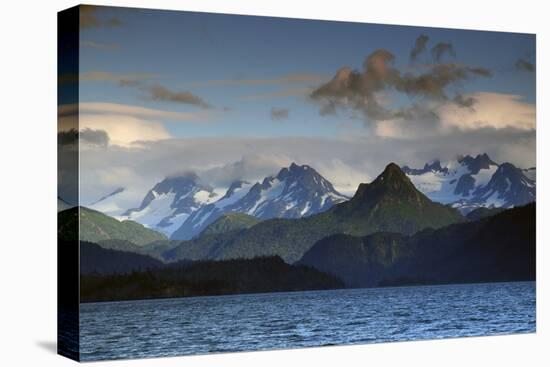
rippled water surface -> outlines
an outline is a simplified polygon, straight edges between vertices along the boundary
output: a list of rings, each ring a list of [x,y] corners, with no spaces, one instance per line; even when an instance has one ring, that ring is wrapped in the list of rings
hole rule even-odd
[[[535,332],[535,282],[505,283],[360,289],[206,297],[88,304],[81,305],[81,360],[112,359],[178,355],[345,344],[353,344],[453,337]]]

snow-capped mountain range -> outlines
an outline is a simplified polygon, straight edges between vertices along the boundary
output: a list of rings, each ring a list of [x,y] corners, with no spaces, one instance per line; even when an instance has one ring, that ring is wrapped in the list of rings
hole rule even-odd
[[[235,182],[221,199],[203,207],[193,213],[189,217],[177,231],[172,234],[171,239],[189,239],[201,233],[204,228],[224,214],[231,212],[243,213],[254,216],[262,220],[274,218],[298,218],[307,216],[327,210],[335,204],[348,200],[349,198],[336,191],[331,183],[312,168],[306,165],[299,166],[293,163],[288,168],[284,168],[275,176],[266,177],[263,181],[252,185],[247,182]]]
[[[191,214],[198,209],[215,201],[219,197],[212,188],[202,182],[200,178],[194,173],[188,173],[178,176],[168,177],[155,185],[145,196],[140,206],[126,211],[117,219],[128,220],[133,220],[142,224],[149,228],[159,231],[169,236],[180,227]]]
[[[507,208],[525,204],[536,200],[536,168],[521,169],[509,163],[496,164],[487,154],[481,154],[474,157],[467,155],[442,165],[438,160],[426,164],[422,169],[416,169],[405,166],[402,169],[418,189],[428,196],[431,200],[451,205],[465,214],[479,207],[502,207]]]
[[[206,184],[194,173],[190,173],[166,178],[154,185],[147,193],[138,207],[116,212],[110,208],[119,208],[116,204],[117,196],[125,190],[120,188],[91,204],[90,208],[101,211],[120,220],[132,220],[165,234],[173,239],[189,239],[198,235],[209,225],[226,213],[242,213],[254,216],[260,219],[281,218],[297,218],[312,215],[326,210],[335,204],[348,200],[349,198],[335,190],[332,184],[311,167],[306,165],[300,166],[293,163],[289,167],[281,169],[277,175],[266,177],[261,182],[234,181],[223,196]]]
[[[163,233],[173,239],[189,239],[198,235],[209,225],[226,213],[244,213],[263,220],[273,218],[298,218],[322,212],[349,198],[335,190],[331,183],[310,166],[292,163],[289,167],[282,168],[277,175],[267,177],[258,182],[234,181],[224,193],[205,184],[194,172],[165,178],[149,190],[138,207],[126,210],[111,211],[118,208],[117,197],[126,191],[120,188],[96,201],[90,207],[121,220],[134,220],[150,228]],[[509,163],[497,164],[485,153],[474,157],[467,155],[445,163],[436,160],[419,168],[402,167],[403,172],[408,176],[416,187],[434,201],[453,206],[465,214],[478,207],[512,207],[536,201],[536,168],[520,169]]]

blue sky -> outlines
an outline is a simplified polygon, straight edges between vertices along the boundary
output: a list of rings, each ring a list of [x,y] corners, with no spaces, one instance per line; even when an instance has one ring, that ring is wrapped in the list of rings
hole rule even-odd
[[[452,42],[457,58],[447,56],[447,61],[483,67],[492,71],[493,76],[489,78],[474,78],[456,87],[463,93],[471,93],[479,91],[515,94],[523,97],[526,102],[535,102],[535,75],[514,68],[514,64],[518,58],[534,61],[535,39],[533,35],[505,33],[378,25],[293,19],[115,8],[107,8],[96,12],[95,16],[101,21],[107,21],[113,17],[120,20],[121,25],[81,28],[81,73],[103,71],[115,74],[143,73],[152,75],[146,82],[162,85],[175,91],[188,91],[202,98],[214,107],[210,112],[214,124],[166,123],[166,127],[174,137],[221,136],[332,136],[341,132],[342,125],[361,125],[358,121],[350,119],[351,113],[341,113],[334,116],[319,116],[319,106],[307,99],[307,94],[287,96],[270,96],[268,94],[316,87],[320,82],[286,83],[258,83],[254,85],[222,84],[204,85],[211,80],[277,79],[290,75],[300,74],[315,75],[329,80],[342,65],[359,70],[366,56],[378,49],[386,49],[395,55],[395,67],[405,70],[409,65],[409,53],[416,39],[421,33],[427,35],[432,45],[438,42]],[[179,103],[147,100],[140,89],[121,87],[111,81],[91,81],[80,84],[80,102],[106,101],[174,111],[197,111],[201,108]],[[288,110],[288,118],[274,121],[269,117],[272,108]],[[415,63],[429,62],[430,56],[427,51]],[[405,105],[411,99],[407,96],[394,96]],[[106,47],[90,47],[88,42]]]

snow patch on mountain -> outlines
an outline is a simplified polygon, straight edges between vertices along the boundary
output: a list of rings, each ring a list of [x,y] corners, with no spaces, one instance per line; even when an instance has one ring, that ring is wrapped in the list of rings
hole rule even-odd
[[[466,213],[478,207],[510,207],[525,204],[535,200],[535,180],[531,178],[536,176],[536,169],[521,170],[509,163],[498,164],[491,160],[487,154],[481,154],[474,157],[468,155],[442,164],[438,160],[426,165],[421,169],[415,169],[404,166],[403,170],[408,176],[416,187],[434,201],[450,205]]]
[[[156,184],[146,195],[138,208],[131,209],[122,214],[118,219],[124,220],[133,220],[139,222],[147,227],[161,232],[169,236],[182,225],[193,212],[214,201],[218,198],[218,194],[210,187],[202,183],[198,176],[194,172],[179,176],[169,177]]]
[[[225,213],[233,212],[251,215],[260,219],[281,218],[297,218],[312,215],[326,210],[335,204],[348,200],[348,197],[337,192],[331,183],[309,166],[305,165],[301,166],[292,163],[289,167],[281,169],[277,175],[267,177],[253,185],[247,182],[239,181],[235,182],[221,199],[194,212],[189,217],[177,231],[173,233],[172,239],[187,239],[197,236],[205,228]]]

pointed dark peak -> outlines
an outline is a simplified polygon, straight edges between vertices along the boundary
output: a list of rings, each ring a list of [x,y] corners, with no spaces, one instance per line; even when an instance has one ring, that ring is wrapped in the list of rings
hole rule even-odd
[[[382,173],[376,178],[374,182],[380,181],[399,180],[409,181],[409,180],[405,174],[401,169],[396,163],[391,162],[387,165]]]
[[[417,189],[411,181],[398,165],[392,162],[388,164],[382,173],[373,181],[369,184],[363,183],[359,185],[359,187],[351,201],[358,203],[379,202],[387,199],[391,201],[425,202],[430,200]]]
[[[373,181],[369,184],[361,183],[354,197],[355,198],[359,197],[365,194],[365,192],[380,188],[385,189],[399,189],[405,187],[412,187],[413,190],[415,190],[414,186],[410,180],[397,164],[392,162],[386,166],[383,172]]]
[[[393,190],[408,192],[406,191],[416,192],[416,189],[410,180],[397,164],[393,163],[388,164],[382,173],[373,181],[371,185],[375,186],[379,186]]]

